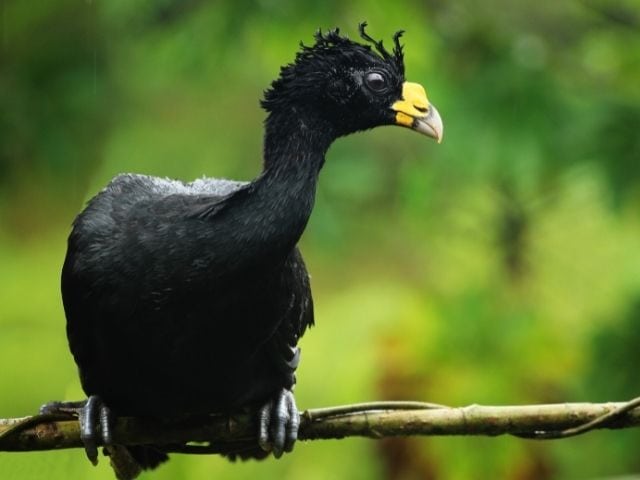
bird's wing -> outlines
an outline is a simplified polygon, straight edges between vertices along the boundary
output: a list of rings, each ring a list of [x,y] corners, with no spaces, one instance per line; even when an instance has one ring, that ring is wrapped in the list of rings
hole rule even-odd
[[[96,376],[101,374],[92,366],[97,354],[95,346],[102,343],[98,338],[106,324],[114,322],[125,324],[139,311],[142,290],[155,291],[151,286],[153,268],[159,269],[166,263],[166,270],[173,273],[178,267],[170,262],[159,262],[157,256],[149,247],[154,241],[153,236],[165,230],[171,231],[174,220],[196,210],[209,208],[213,205],[223,205],[225,200],[245,187],[246,183],[220,179],[200,179],[188,184],[179,181],[132,174],[124,174],[116,177],[90,201],[85,209],[75,220],[68,241],[68,247],[62,274],[62,295],[67,321],[67,333],[71,350],[82,372],[95,372]],[[131,231],[138,233],[147,238],[132,238]],[[133,321],[130,328],[136,328]],[[83,385],[88,381],[83,377]]]
[[[289,389],[295,384],[295,374],[300,358],[300,349],[297,343],[308,327],[314,324],[313,302],[308,274],[300,252],[296,247],[289,258],[285,267],[285,284],[282,291],[287,293],[281,299],[280,312],[280,321],[276,329],[266,344],[266,350],[271,360],[279,371],[285,378]]]

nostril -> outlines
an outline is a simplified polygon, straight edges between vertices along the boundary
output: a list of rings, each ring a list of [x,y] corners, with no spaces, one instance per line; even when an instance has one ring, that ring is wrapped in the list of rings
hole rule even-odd
[[[425,113],[429,110],[428,109],[427,107],[422,107],[414,105],[414,108],[419,111],[423,113]]]

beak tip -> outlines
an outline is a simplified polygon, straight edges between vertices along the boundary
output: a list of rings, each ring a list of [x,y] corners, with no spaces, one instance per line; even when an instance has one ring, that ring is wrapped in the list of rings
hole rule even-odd
[[[411,127],[413,129],[435,140],[439,145],[442,141],[443,137],[443,124],[440,116],[435,107],[431,106],[427,115],[423,117],[415,118]]]
[[[428,116],[425,120],[426,122],[432,129],[435,134],[434,137],[438,144],[442,144],[443,134],[443,123],[439,113],[437,109],[431,104],[430,109]]]

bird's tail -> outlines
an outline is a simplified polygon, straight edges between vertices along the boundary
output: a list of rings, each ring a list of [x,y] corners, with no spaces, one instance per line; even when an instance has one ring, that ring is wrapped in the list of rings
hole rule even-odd
[[[144,445],[138,446],[126,446],[114,445],[105,447],[104,452],[110,459],[110,463],[118,480],[133,480],[144,470],[148,470],[153,469],[169,459],[168,455],[164,452],[156,447]]]

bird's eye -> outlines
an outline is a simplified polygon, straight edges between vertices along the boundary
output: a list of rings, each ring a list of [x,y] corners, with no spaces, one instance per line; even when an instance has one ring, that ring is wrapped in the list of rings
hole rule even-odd
[[[385,90],[387,86],[386,78],[380,73],[376,72],[371,72],[366,75],[365,80],[366,85],[374,92],[381,92]]]

